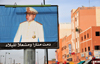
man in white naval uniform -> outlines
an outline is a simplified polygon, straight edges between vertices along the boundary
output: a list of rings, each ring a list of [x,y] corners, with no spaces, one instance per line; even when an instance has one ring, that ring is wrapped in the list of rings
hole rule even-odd
[[[14,40],[14,42],[19,42],[22,35],[22,39],[21,42],[38,42],[38,38],[39,40],[39,42],[44,42],[44,36],[43,25],[40,23],[34,20],[34,18],[35,18],[37,13],[38,13],[36,10],[31,7],[27,7],[26,10],[27,11],[26,14],[26,20],[28,20],[21,23],[20,24],[15,37]]]

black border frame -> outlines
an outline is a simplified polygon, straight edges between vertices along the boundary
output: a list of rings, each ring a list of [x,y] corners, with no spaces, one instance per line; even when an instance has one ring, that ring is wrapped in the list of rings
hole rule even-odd
[[[56,5],[44,6],[40,5],[42,6],[33,6],[35,5],[29,7],[46,7],[57,6],[57,22],[58,36],[58,42],[31,42],[33,43],[29,42],[30,43],[25,42],[21,43],[23,42],[19,43],[21,42],[12,43],[8,42],[9,43],[0,43],[0,50],[4,50],[15,49],[58,49],[59,47],[59,16],[58,9],[58,5]],[[34,43],[35,44],[39,44],[37,45],[42,44],[42,45],[45,44],[51,44],[51,46],[40,46],[34,47],[35,46],[30,47],[28,46],[22,47],[24,46],[21,47],[17,47],[19,46],[15,47],[5,47],[8,45],[16,45],[20,44],[23,45],[21,44],[25,45],[28,44],[26,45],[30,44],[30,45]],[[1,6],[6,6],[4,5],[0,5]],[[17,8],[14,6],[13,4],[14,8]],[[22,7],[24,6],[25,7],[26,6],[28,5],[23,6],[25,5],[22,6]]]

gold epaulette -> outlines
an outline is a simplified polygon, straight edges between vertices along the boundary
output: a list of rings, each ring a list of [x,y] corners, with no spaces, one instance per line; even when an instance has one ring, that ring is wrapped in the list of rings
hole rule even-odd
[[[42,24],[36,21],[38,24],[42,25]]]
[[[25,21],[20,23],[20,24],[25,23],[23,22],[27,22]]]

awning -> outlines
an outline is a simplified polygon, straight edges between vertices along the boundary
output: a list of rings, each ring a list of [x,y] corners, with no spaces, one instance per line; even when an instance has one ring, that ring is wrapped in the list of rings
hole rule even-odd
[[[86,61],[81,61],[77,64],[81,64],[85,62]]]
[[[74,64],[74,62],[69,62],[69,64]]]
[[[92,59],[85,61],[86,62],[82,64],[89,64],[89,63],[91,60]]]
[[[73,55],[76,53],[74,52],[70,53]]]

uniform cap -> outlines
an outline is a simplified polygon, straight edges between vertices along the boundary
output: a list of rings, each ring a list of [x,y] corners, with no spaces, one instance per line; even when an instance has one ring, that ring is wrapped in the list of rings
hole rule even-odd
[[[26,7],[26,13],[33,14],[38,14],[38,10],[37,12],[34,8],[30,7]]]

